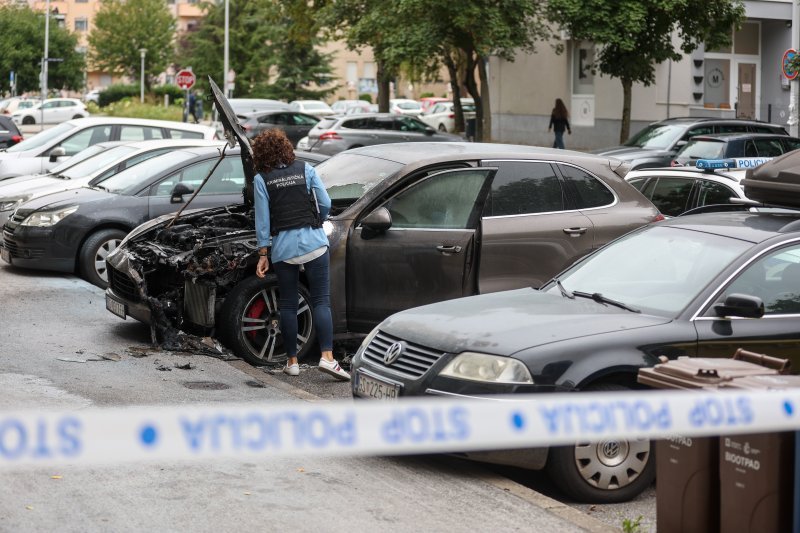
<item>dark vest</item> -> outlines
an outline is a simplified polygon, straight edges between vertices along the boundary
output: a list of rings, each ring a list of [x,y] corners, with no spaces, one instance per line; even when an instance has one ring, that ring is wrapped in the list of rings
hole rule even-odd
[[[286,168],[273,169],[263,177],[269,196],[271,235],[275,235],[284,230],[305,227],[319,228],[321,223],[317,205],[314,196],[309,191],[306,184],[305,163],[297,160]]]

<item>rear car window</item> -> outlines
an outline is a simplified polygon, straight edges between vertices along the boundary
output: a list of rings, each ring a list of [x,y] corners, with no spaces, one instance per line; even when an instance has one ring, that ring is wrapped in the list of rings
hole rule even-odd
[[[576,198],[577,206],[580,209],[600,207],[612,204],[615,200],[614,194],[597,178],[585,171],[575,167],[567,165],[559,165],[559,168],[568,186],[570,186],[575,194]]]
[[[757,139],[754,141],[759,157],[775,157],[783,154],[783,147],[781,141],[778,139]]]
[[[497,165],[499,169],[494,179],[484,212],[484,216],[502,216],[530,214],[561,211],[564,209],[564,196],[561,184],[553,168],[549,163],[535,162],[501,162]]]
[[[204,139],[203,133],[199,132],[188,131],[176,129],[168,129],[170,138],[177,139]]]

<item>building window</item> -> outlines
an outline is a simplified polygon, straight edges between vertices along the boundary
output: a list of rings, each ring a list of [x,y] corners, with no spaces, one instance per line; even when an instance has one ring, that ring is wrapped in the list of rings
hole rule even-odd
[[[580,41],[575,43],[573,62],[573,85],[572,90],[573,94],[594,94],[594,44],[591,42]]]
[[[84,32],[88,31],[88,19],[86,18],[76,18],[74,22],[76,32]]]

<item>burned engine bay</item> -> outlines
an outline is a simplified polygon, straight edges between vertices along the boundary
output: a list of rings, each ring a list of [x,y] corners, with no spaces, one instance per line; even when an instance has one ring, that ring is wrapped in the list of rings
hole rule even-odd
[[[112,289],[132,300],[146,304],[150,310],[151,339],[164,350],[185,351],[221,357],[231,356],[230,352],[212,338],[217,337],[216,316],[227,293],[243,278],[253,274],[258,257],[253,208],[242,205],[233,205],[184,215],[173,224],[163,222],[131,238],[115,252],[113,264],[109,263],[109,283]]]

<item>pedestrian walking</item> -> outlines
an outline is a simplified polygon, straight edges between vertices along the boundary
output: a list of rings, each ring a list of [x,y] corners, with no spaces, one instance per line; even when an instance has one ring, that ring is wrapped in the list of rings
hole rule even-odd
[[[553,148],[565,149],[563,137],[565,129],[571,136],[571,130],[569,122],[569,114],[566,107],[561,99],[558,97],[555,101],[555,106],[552,111],[548,131],[553,130],[555,136]]]
[[[296,340],[298,327],[299,273],[302,264],[309,283],[312,310],[321,356],[318,368],[340,380],[349,381],[350,376],[333,357],[332,349],[333,331],[330,303],[329,274],[329,243],[321,224],[330,212],[331,200],[320,178],[312,166],[296,160],[292,144],[282,130],[272,129],[260,133],[253,141],[254,163],[257,174],[255,181],[255,210],[259,260],[256,269],[257,277],[264,278],[271,267],[277,279],[279,295],[280,323],[284,346],[288,359],[283,372],[291,376],[299,375]]]
[[[188,101],[189,112],[193,119],[195,124],[197,124],[198,120],[196,108],[197,106],[197,99],[195,91],[191,90],[189,94]]]

